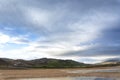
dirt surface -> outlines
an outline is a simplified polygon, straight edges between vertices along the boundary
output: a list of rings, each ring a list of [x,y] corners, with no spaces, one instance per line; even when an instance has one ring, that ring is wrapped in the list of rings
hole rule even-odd
[[[50,77],[66,77],[71,76],[69,77],[84,76],[94,76],[99,77],[114,78],[120,78],[120,73],[119,69],[120,71],[120,66],[118,67],[109,67],[103,68],[105,67],[101,68],[84,68],[68,69],[34,69],[18,70],[0,70],[0,80],[8,80],[12,79],[11,80],[15,78],[38,78],[45,77],[43,78]]]

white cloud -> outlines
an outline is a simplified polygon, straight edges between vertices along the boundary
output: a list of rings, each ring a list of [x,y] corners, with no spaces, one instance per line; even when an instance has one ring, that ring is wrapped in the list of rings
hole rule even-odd
[[[23,36],[19,36],[15,37],[15,36],[12,37],[6,34],[0,33],[0,44],[15,43],[13,44],[25,44],[29,43],[29,39],[28,41],[27,37]]]
[[[0,33],[0,44],[4,44],[8,42],[9,42],[10,38],[9,36],[4,34]]]
[[[29,8],[24,7],[25,13],[25,17],[27,21],[31,23],[37,27],[37,26],[42,27],[44,26],[45,27],[51,24],[50,22],[52,21],[53,12],[50,12],[46,10],[44,10],[37,8],[33,8],[29,7]]]

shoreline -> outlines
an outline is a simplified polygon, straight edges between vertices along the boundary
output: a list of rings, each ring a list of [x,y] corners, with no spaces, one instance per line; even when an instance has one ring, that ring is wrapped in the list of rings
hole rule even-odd
[[[15,79],[28,78],[45,78],[60,77],[98,77],[113,78],[120,78],[120,72],[94,72],[96,70],[101,70],[112,69],[116,69],[120,70],[120,66],[118,67],[109,67],[93,68],[78,68],[74,69],[76,68],[72,69],[73,68],[69,69],[34,69],[18,70],[0,70],[0,80],[11,80]],[[81,72],[76,73],[70,72],[67,71],[79,71],[79,70],[83,71],[83,73]],[[88,70],[94,71],[92,72],[87,72],[87,73],[84,71],[90,71]]]

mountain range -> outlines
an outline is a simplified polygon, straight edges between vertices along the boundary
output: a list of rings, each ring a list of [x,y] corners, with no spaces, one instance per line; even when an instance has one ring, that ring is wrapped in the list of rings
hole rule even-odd
[[[87,64],[79,62],[72,60],[67,60],[57,59],[49,58],[45,58],[30,60],[16,59],[17,60],[5,58],[0,58],[0,68],[72,68],[87,67],[91,67],[106,66],[116,66],[120,65],[120,58],[114,58],[108,59],[100,63],[94,64]]]
[[[27,60],[17,59],[17,60],[5,58],[0,58],[0,67],[3,68],[64,68],[79,67],[83,67],[89,65],[87,64],[81,63],[76,61],[70,60],[63,60],[59,59],[45,58],[31,60]]]

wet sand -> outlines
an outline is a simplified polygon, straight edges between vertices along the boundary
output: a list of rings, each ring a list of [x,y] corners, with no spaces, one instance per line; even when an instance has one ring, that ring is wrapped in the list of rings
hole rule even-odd
[[[91,76],[91,77],[94,76],[99,77],[114,78],[120,78],[120,66],[118,67],[110,67],[94,68],[78,68],[74,69],[76,68],[72,69],[34,69],[18,70],[0,70],[0,80],[11,80],[17,78],[41,78],[56,77],[76,77],[83,76],[81,77],[86,76],[86,77]]]

